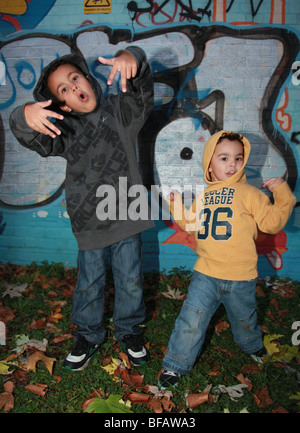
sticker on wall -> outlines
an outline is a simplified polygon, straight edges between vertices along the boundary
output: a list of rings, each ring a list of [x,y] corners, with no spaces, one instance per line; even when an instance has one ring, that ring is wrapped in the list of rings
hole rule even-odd
[[[84,0],[84,12],[85,14],[96,13],[106,13],[106,14],[111,12],[111,0]]]

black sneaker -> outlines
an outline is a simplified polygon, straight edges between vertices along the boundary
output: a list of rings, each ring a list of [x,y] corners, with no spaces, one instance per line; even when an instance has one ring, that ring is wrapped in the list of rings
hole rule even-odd
[[[80,371],[84,369],[92,359],[95,355],[100,346],[101,345],[96,345],[87,341],[83,336],[79,336],[72,350],[65,359],[63,363],[63,367],[68,370],[73,371]]]
[[[125,335],[120,344],[121,349],[126,352],[131,363],[135,366],[141,366],[146,365],[149,360],[149,355],[144,345],[143,339],[141,335]]]
[[[159,378],[158,384],[161,389],[165,389],[171,387],[175,387],[177,384],[179,380],[180,376],[180,374],[174,372],[165,368],[164,368]]]
[[[266,358],[264,358],[270,356],[264,346],[263,348],[258,351],[254,353],[250,354],[251,358],[256,362],[260,364],[262,364]]]

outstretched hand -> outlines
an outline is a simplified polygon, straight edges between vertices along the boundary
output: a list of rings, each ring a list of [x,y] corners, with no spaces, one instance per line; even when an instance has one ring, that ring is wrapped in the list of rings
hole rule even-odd
[[[54,138],[62,133],[47,117],[55,118],[61,120],[65,117],[51,110],[45,109],[52,104],[52,99],[44,102],[38,102],[31,104],[26,105],[24,109],[24,113],[27,124],[33,129],[38,132],[50,136]]]
[[[98,57],[99,62],[103,64],[112,66],[110,74],[108,78],[107,85],[111,85],[117,73],[120,72],[121,78],[121,87],[123,92],[127,91],[126,83],[128,79],[135,77],[137,72],[137,62],[133,55],[126,51],[124,51],[120,56],[111,58],[112,59],[107,59],[103,57]]]
[[[283,183],[285,181],[280,177],[274,177],[267,180],[263,183],[263,187],[268,187],[271,192],[273,191],[273,189]]]

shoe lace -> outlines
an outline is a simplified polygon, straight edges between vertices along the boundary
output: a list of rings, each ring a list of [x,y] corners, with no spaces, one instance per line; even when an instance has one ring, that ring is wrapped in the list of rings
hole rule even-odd
[[[87,353],[90,343],[83,337],[81,336],[79,336],[75,343],[75,344],[72,350],[72,355],[81,355],[85,353]]]
[[[127,335],[123,337],[123,341],[126,345],[126,346],[130,348],[134,351],[137,352],[142,350],[144,344],[142,339],[140,335]]]

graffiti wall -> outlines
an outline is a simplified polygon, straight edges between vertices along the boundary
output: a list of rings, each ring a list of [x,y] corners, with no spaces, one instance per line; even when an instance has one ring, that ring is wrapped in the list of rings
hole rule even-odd
[[[17,106],[33,99],[32,92],[42,69],[53,59],[68,53],[77,53],[85,57],[92,73],[101,85],[105,94],[116,91],[118,84],[109,90],[106,85],[109,70],[97,62],[98,55],[110,56],[129,45],[139,45],[146,53],[153,72],[155,87],[155,106],[140,135],[136,148],[143,182],[150,193],[152,185],[187,187],[192,195],[204,182],[201,163],[204,144],[210,135],[221,128],[243,133],[251,141],[252,151],[246,172],[249,183],[261,189],[263,180],[273,176],[281,176],[286,179],[297,198],[297,204],[287,225],[281,232],[273,236],[260,233],[256,243],[259,256],[259,271],[261,276],[278,274],[300,280],[300,237],[299,184],[300,118],[299,113],[300,83],[299,29],[300,3],[296,0],[199,0],[135,1],[113,0],[102,1],[76,0],[16,0],[12,2],[0,1],[0,263],[28,264],[34,261],[62,262],[69,266],[76,266],[77,244],[72,234],[65,202],[65,161],[56,157],[44,158],[20,146],[9,129],[8,121],[11,111]],[[153,205],[159,214],[153,229],[143,233],[145,270],[167,270],[181,266],[191,269],[195,261],[195,240],[164,215],[164,188]]]

